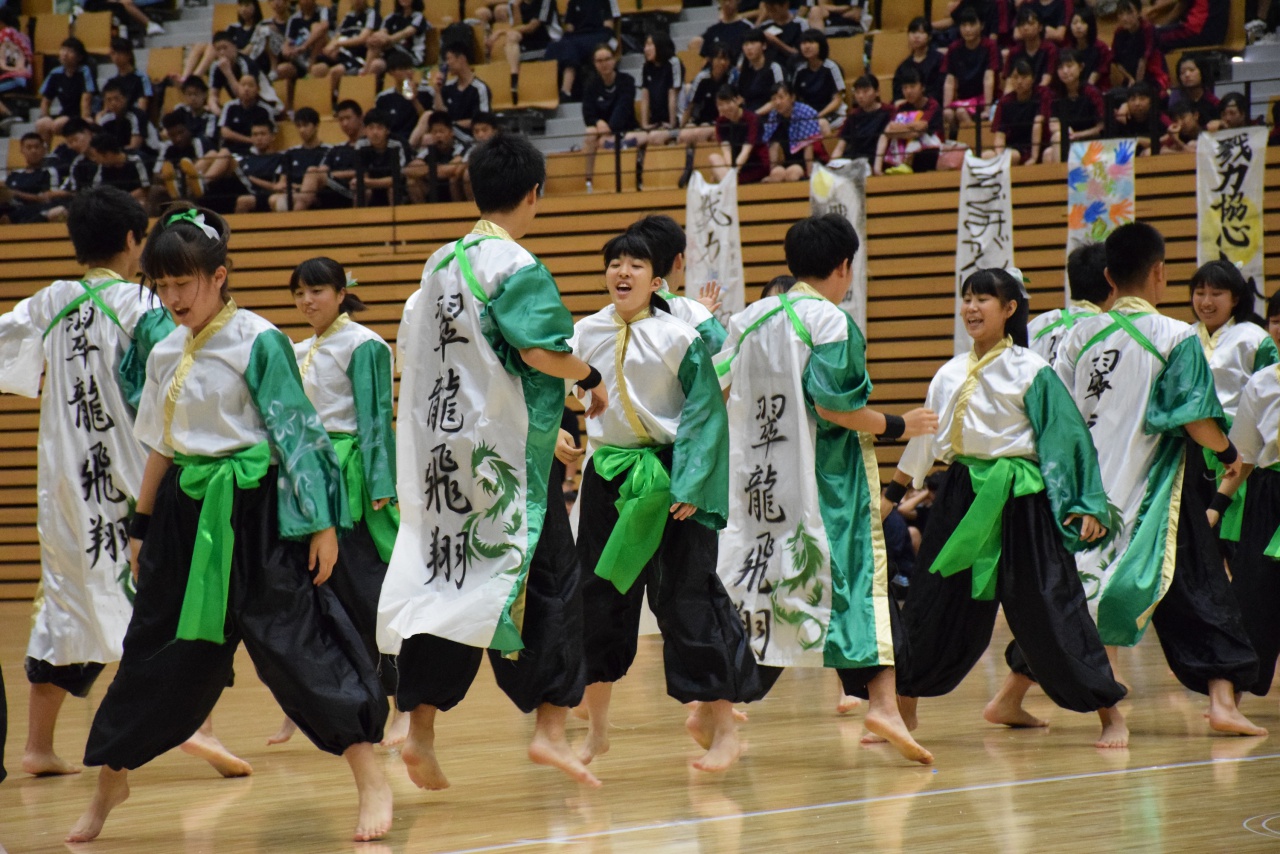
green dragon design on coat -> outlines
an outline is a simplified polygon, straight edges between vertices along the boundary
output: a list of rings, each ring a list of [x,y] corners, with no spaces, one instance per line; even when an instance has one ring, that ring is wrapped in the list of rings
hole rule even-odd
[[[523,488],[515,468],[500,457],[493,447],[482,442],[473,451],[471,461],[473,475],[479,480],[481,488],[487,495],[495,497],[494,503],[486,510],[477,510],[469,515],[463,525],[468,559],[497,559],[509,552],[514,552],[520,559],[519,564],[523,563],[524,551],[513,541],[489,543],[479,535],[479,526],[485,522],[502,525],[503,534],[511,537],[518,533],[523,523],[523,515],[520,507],[523,497]]]
[[[796,627],[798,643],[805,651],[820,647],[825,642],[825,633],[822,621],[812,613],[803,609],[791,610],[784,607],[781,597],[798,591],[806,591],[805,604],[814,609],[820,608],[826,588],[817,578],[826,563],[817,540],[799,524],[793,537],[787,540],[786,547],[792,558],[792,565],[798,571],[794,575],[780,579],[769,595],[776,619],[786,624]],[[812,638],[807,638],[804,629],[810,623],[817,629]]]

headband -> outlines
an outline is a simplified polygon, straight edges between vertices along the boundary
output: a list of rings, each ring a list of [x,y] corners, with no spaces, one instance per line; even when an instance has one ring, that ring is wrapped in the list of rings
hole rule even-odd
[[[211,240],[221,243],[221,235],[216,229],[206,223],[204,215],[196,209],[192,208],[174,214],[167,219],[165,224],[168,228],[180,221],[189,223],[199,228]]]

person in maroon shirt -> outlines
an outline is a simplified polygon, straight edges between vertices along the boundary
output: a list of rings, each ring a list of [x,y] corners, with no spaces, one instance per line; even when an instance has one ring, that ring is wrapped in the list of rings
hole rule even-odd
[[[1205,68],[1197,56],[1184,56],[1178,62],[1177,69],[1178,87],[1170,91],[1169,104],[1170,110],[1179,103],[1187,103],[1198,113],[1198,126],[1209,131],[1216,131],[1219,127],[1220,100],[1206,83]]]
[[[1004,68],[1004,75],[1006,79],[1004,90],[1007,95],[1012,91],[1012,83],[1010,79],[1013,63],[1020,58],[1026,59],[1032,70],[1035,85],[1042,88],[1049,86],[1056,71],[1058,47],[1044,39],[1044,25],[1033,7],[1029,4],[1019,7],[1016,18],[1017,26],[1016,31],[1018,42],[1008,53]]]
[[[1110,46],[1098,38],[1097,18],[1094,11],[1087,6],[1082,5],[1074,11],[1069,24],[1068,36],[1064,41],[1065,46],[1073,48],[1080,56],[1082,67],[1082,82],[1094,86],[1104,93],[1111,87],[1111,66],[1112,58]]]
[[[1112,54],[1113,84],[1127,86],[1143,81],[1149,82],[1155,90],[1156,96],[1162,98],[1169,81],[1164,59],[1156,43],[1154,26],[1140,15],[1139,0],[1120,0],[1117,4],[1117,25],[1112,44]]]
[[[1007,149],[1011,151],[1013,165],[1036,162],[1043,137],[1046,107],[1044,90],[1037,86],[1031,65],[1023,56],[1014,60],[1010,73],[1011,91],[998,102],[992,125],[994,148],[984,153],[983,157],[990,158]]]
[[[873,175],[901,172],[926,171],[936,167],[937,153],[941,146],[942,110],[938,102],[926,95],[920,73],[912,68],[903,69],[902,79],[904,99],[893,107],[894,114],[877,144],[876,158],[873,164]]]
[[[1098,138],[1104,129],[1106,114],[1103,98],[1098,89],[1082,81],[1083,68],[1078,51],[1068,48],[1060,52],[1056,84],[1051,90],[1048,115],[1050,144],[1045,147],[1041,162],[1050,163],[1061,162],[1063,129],[1065,126],[1068,142]]]
[[[969,127],[985,107],[993,102],[997,79],[1001,69],[999,51],[994,41],[982,35],[982,22],[974,8],[962,9],[958,17],[960,38],[952,43],[944,59],[941,69],[944,79],[943,95],[944,123],[948,134],[955,136],[960,126]]]
[[[710,153],[710,161],[713,175],[717,182],[721,181],[731,169],[737,168],[739,184],[758,183],[770,173],[769,147],[761,141],[760,120],[756,113],[744,109],[742,98],[734,86],[727,84],[720,87],[716,94],[718,116],[715,121],[716,138],[720,144],[720,150]]]

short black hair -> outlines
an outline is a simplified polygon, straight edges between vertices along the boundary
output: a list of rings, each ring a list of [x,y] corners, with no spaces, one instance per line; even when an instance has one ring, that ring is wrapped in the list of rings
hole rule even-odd
[[[295,111],[294,120],[294,125],[306,123],[319,125],[320,120],[319,114],[314,108],[308,107],[302,107]]]
[[[101,88],[101,92],[103,95],[114,92],[127,98],[124,85],[117,76],[108,80]]]
[[[179,110],[174,110],[167,113],[161,118],[161,126],[167,130],[177,127],[186,127],[186,120],[183,114]]]
[[[44,141],[41,135],[33,131],[22,134],[19,142],[24,143],[31,140],[36,140],[43,143]]]
[[[650,246],[655,275],[665,279],[670,273],[674,265],[675,258],[687,249],[687,241],[685,233],[672,217],[664,214],[650,214],[635,222],[628,228],[628,232],[639,234]]]
[[[750,42],[763,44],[767,43],[764,33],[760,30],[752,29],[745,34],[742,40],[743,44]]]
[[[1031,4],[1026,4],[1019,7],[1016,16],[1015,23],[1019,26],[1033,21],[1041,25],[1041,31],[1044,27],[1043,20],[1037,10],[1033,9]]]
[[[1080,52],[1073,48],[1067,47],[1059,50],[1058,59],[1058,66],[1068,62],[1083,65],[1083,60]]]
[[[1102,243],[1088,243],[1073,250],[1068,257],[1067,270],[1070,292],[1073,299],[1084,300],[1097,304],[1104,302],[1110,294],[1110,286],[1105,276],[1106,266],[1106,249]]]
[[[1009,77],[1016,75],[1029,77],[1033,76],[1033,69],[1030,63],[1025,57],[1019,56],[1011,64]]]
[[[1028,330],[1029,303],[1022,284],[1013,274],[1006,270],[997,268],[978,269],[962,283],[961,294],[969,293],[994,296],[1006,304],[1012,301],[1015,305],[1015,313],[1005,321],[1004,329],[1005,335],[1011,337],[1016,345],[1027,347],[1029,339]]]
[[[1199,286],[1230,291],[1237,301],[1232,313],[1232,318],[1238,323],[1248,322],[1253,316],[1256,296],[1253,280],[1246,280],[1240,270],[1229,261],[1219,259],[1207,262],[1194,273],[1190,283],[1190,290],[1192,297]]]
[[[153,282],[164,277],[211,276],[220,267],[230,268],[227,253],[230,231],[226,221],[217,213],[181,200],[168,206],[153,226],[144,246],[141,258],[141,268],[144,276]],[[197,224],[176,216],[193,210],[219,236],[212,238]],[[224,300],[230,279],[223,287]]]
[[[221,30],[214,34],[211,41],[214,45],[220,42],[230,42],[234,44],[235,41],[229,32],[225,30]]]
[[[356,101],[352,99],[345,99],[338,102],[334,108],[334,113],[335,117],[339,113],[345,110],[350,110],[358,117],[362,117],[364,113],[363,107]]]
[[[853,89],[875,89],[878,93],[879,87],[879,81],[877,76],[869,72],[863,74],[854,81]]]
[[[451,54],[465,58],[470,63],[472,59],[471,45],[459,39],[450,42],[443,47],[441,54],[442,56]]]
[[[860,243],[857,233],[846,218],[837,214],[826,214],[802,219],[791,226],[785,237],[785,254],[789,271],[799,279],[809,281],[821,281],[830,277],[841,264],[852,260],[857,253]]]
[[[498,129],[500,126],[497,116],[491,112],[486,112],[482,111],[474,114],[472,118],[472,129],[477,124],[485,124]]]
[[[982,24],[981,20],[976,9],[971,6],[963,6],[959,11],[956,20],[957,25],[974,24],[972,23]]]
[[[775,84],[770,88],[771,95],[775,94],[784,93],[795,97],[796,95],[795,90],[792,84],[784,80]]]
[[[104,154],[123,153],[123,147],[120,141],[114,134],[97,130],[93,135],[90,141],[90,148]]]
[[[398,50],[393,50],[386,55],[384,60],[387,71],[398,71],[409,70],[414,67],[413,59],[405,52]]]
[[[648,262],[654,266],[654,275],[659,276],[656,268],[655,247],[649,236],[634,230],[634,226],[626,231],[615,236],[606,242],[602,250],[603,261],[606,268],[612,261],[624,256]]]
[[[1129,87],[1127,93],[1127,98],[1140,97],[1144,97],[1150,100],[1154,100],[1155,96],[1155,90],[1151,83],[1145,80],[1135,82]]]
[[[772,278],[762,289],[762,298],[781,294],[790,291],[798,281],[794,276],[786,275],[780,275]]]
[[[145,238],[147,227],[147,215],[142,205],[130,194],[116,187],[105,185],[91,187],[76,195],[68,207],[67,227],[76,255],[77,262],[85,266],[103,264],[127,249],[127,235],[131,233],[139,244]]]
[[[923,78],[918,68],[912,63],[905,63],[897,70],[896,75],[898,82],[901,86],[917,84],[923,84]]]
[[[62,135],[64,138],[81,133],[94,131],[94,126],[80,116],[71,116],[62,127]]]
[[[921,16],[917,16],[910,21],[907,28],[907,33],[915,32],[932,33],[932,25],[928,18]]]
[[[512,134],[499,134],[472,149],[468,168],[475,203],[482,214],[507,212],[515,209],[528,194],[536,188],[545,188],[546,178],[545,157],[530,140],[523,136]]]
[[[1198,116],[1198,110],[1192,103],[1185,99],[1176,102],[1173,106],[1169,108],[1169,114],[1173,117],[1183,117],[1194,114]]]
[[[69,37],[60,42],[60,47],[64,48],[68,48],[76,52],[77,56],[77,60],[80,64],[84,64],[87,60],[87,51],[82,41],[74,37]]]
[[[111,38],[109,44],[109,51],[128,55],[132,59],[134,56],[134,51],[132,43],[129,39],[117,36]]]
[[[727,102],[734,101],[740,97],[737,87],[732,84],[723,84],[716,90],[716,100],[719,102]]]
[[[291,274],[289,289],[294,294],[304,286],[329,286],[336,292],[347,290],[339,306],[340,312],[352,313],[364,310],[368,307],[358,298],[347,285],[351,280],[342,264],[324,255],[302,261]]]
[[[1147,222],[1137,221],[1117,227],[1105,242],[1107,275],[1119,290],[1135,290],[1141,288],[1152,270],[1165,259],[1165,241],[1160,232]]]
[[[375,107],[366,112],[363,117],[365,126],[376,125],[389,129],[391,125],[391,119],[390,115],[387,111]]]
[[[1275,317],[1280,316],[1280,290],[1278,290],[1267,300],[1266,309],[1268,319]]]
[[[820,30],[811,28],[807,30],[800,36],[799,43],[814,43],[818,45],[818,57],[823,61],[828,60],[830,50],[828,40],[825,34]]]
[[[453,123],[451,118],[446,111],[440,110],[431,113],[428,118],[427,125],[428,128],[440,125],[446,125],[452,127]]]
[[[1245,118],[1247,122],[1251,120],[1251,113],[1248,101],[1242,93],[1238,92],[1231,92],[1223,96],[1219,104],[1219,112],[1223,110],[1229,105],[1234,105],[1237,109]]]
[[[181,86],[181,90],[193,89],[197,89],[204,92],[208,91],[209,87],[206,81],[199,76],[192,74],[183,80]]]

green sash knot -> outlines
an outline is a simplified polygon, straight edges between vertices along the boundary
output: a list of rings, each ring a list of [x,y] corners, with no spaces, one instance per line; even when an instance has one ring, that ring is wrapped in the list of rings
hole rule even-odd
[[[658,447],[623,448],[614,446],[603,446],[594,452],[592,459],[596,472],[606,480],[612,480],[625,471],[628,475],[619,490],[619,497],[615,503],[619,518],[598,560],[595,574],[612,582],[620,593],[626,593],[657,550],[663,534],[671,501],[669,473],[657,456]]]
[[[221,645],[225,640],[224,632],[234,540],[234,532],[231,521],[235,489],[255,488],[270,469],[271,455],[269,445],[263,442],[238,451],[229,457],[209,457],[175,454],[174,461],[181,469],[179,485],[188,497],[203,502],[199,516],[190,571],[176,634],[177,640],[203,640]]]
[[[1039,467],[1033,462],[1024,458],[979,459],[961,456],[955,459],[968,468],[975,495],[974,501],[935,559],[929,570],[946,577],[972,567],[972,598],[976,600],[992,600],[995,595],[996,571],[1002,551],[1003,510],[1010,496],[1021,497],[1042,492],[1045,486]]]
[[[364,474],[363,455],[354,434],[330,432],[329,437],[336,453],[346,486],[346,491],[352,523],[364,521],[382,562],[389,562],[398,531],[400,516],[397,508],[389,503],[379,510],[374,510]]]

